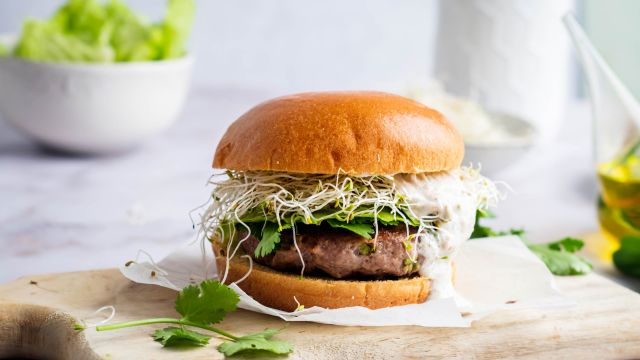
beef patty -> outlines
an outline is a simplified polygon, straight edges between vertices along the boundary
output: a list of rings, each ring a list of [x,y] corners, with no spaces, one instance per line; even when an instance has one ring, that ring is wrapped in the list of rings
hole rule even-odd
[[[323,226],[300,226],[296,233],[296,241],[305,263],[305,273],[323,272],[330,276],[338,279],[347,277],[360,276],[386,277],[391,276],[397,277],[411,275],[418,271],[418,267],[406,260],[410,258],[415,258],[415,245],[406,250],[405,245],[407,234],[405,226],[387,227],[380,227],[374,248],[374,241],[366,239],[352,232]],[[286,230],[282,233],[279,247],[272,253],[263,257],[256,257],[254,253],[259,241],[253,236],[249,236],[241,245],[245,252],[251,255],[256,262],[280,271],[300,272],[302,265],[299,256],[293,244],[292,230]],[[240,239],[244,238],[247,233],[240,233]],[[412,228],[411,233],[416,231]]]

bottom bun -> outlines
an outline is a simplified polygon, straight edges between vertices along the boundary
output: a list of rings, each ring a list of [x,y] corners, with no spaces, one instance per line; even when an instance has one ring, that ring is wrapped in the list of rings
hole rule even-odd
[[[280,272],[254,262],[250,274],[237,285],[255,300],[266,306],[286,311],[295,311],[298,307],[298,303],[308,308],[315,306],[326,308],[337,308],[359,306],[375,309],[402,305],[422,303],[426,300],[429,294],[431,282],[428,278],[419,276],[390,280],[340,280],[308,276],[301,277],[297,275]],[[249,271],[250,265],[248,259],[237,254],[229,263],[229,269],[225,283],[229,284],[243,278]],[[226,262],[226,258],[220,254],[217,244],[213,242],[213,247],[220,279],[224,276]]]

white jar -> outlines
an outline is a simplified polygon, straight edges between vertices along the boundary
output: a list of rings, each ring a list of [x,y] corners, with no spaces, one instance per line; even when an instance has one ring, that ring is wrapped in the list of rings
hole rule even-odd
[[[533,124],[536,128],[541,140],[550,140],[558,133],[568,98],[572,76],[570,64],[570,43],[561,21],[562,16],[573,8],[573,0],[446,0],[440,2],[440,13],[435,58],[435,76],[444,86],[446,90],[460,96],[466,96],[478,101],[489,110],[517,116]]]

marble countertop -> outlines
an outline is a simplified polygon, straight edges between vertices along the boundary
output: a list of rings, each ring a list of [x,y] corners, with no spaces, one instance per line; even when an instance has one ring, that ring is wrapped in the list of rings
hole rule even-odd
[[[210,190],[205,184],[213,171],[210,166],[215,146],[228,124],[251,106],[274,95],[265,91],[198,88],[192,91],[181,118],[170,130],[132,151],[107,157],[82,157],[57,154],[42,150],[0,121],[0,201],[0,283],[30,274],[114,267],[134,258],[141,248],[158,260],[181,244],[196,238],[189,213],[206,200]],[[507,182],[514,190],[496,211],[498,218],[493,222],[498,228],[524,227],[532,241],[548,241],[570,235],[581,235],[598,230],[595,210],[596,188],[591,159],[588,109],[583,103],[570,107],[562,136],[556,141],[538,146],[510,168],[496,175],[495,179]]]

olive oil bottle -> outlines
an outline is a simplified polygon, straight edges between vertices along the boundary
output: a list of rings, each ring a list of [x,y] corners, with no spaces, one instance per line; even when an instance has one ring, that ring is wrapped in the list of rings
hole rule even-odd
[[[606,242],[600,246],[600,255],[608,260],[611,253],[616,250],[619,245],[619,239],[626,235],[635,235],[640,236],[640,156],[633,154],[622,161],[614,161],[603,163],[598,166],[597,172],[601,194],[598,200],[598,216],[601,230]]]
[[[597,201],[599,222],[602,236],[592,236],[587,238],[587,248],[593,251],[604,260],[610,261],[612,253],[619,248],[620,239],[626,235],[640,235],[640,105],[598,52],[573,16],[568,14],[563,19],[575,46],[586,77],[593,119],[595,167],[599,185],[600,195]]]

